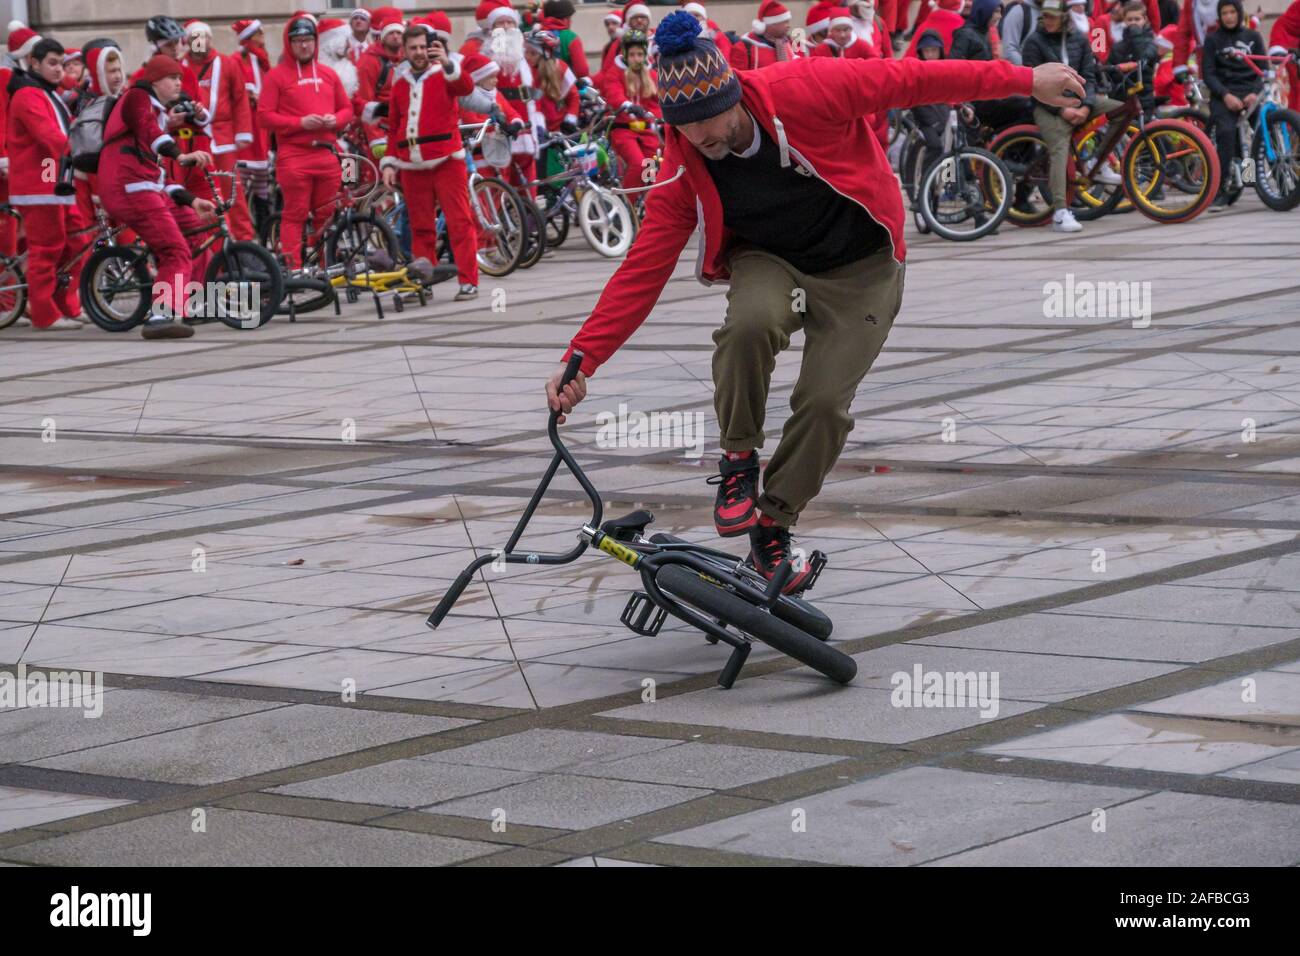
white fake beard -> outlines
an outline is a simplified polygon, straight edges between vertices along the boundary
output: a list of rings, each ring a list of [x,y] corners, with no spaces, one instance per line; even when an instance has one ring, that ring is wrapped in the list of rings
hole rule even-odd
[[[355,65],[348,55],[348,40],[345,35],[324,37],[319,43],[319,61],[330,67],[338,76],[349,96],[355,93],[358,85],[358,76]]]
[[[522,31],[513,26],[508,28],[501,28],[494,30],[486,46],[486,55],[500,67],[503,74],[513,76],[520,72],[520,66],[524,58],[524,39]]]
[[[1086,37],[1089,33],[1090,29],[1090,22],[1085,14],[1077,11],[1071,10],[1070,17],[1077,31],[1082,35]]]

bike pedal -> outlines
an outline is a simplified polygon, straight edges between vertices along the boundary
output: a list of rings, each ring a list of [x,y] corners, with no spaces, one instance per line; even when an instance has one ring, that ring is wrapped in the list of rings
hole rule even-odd
[[[667,611],[653,602],[645,592],[635,591],[630,596],[620,618],[621,622],[630,630],[642,636],[655,636],[660,632],[667,615]]]
[[[822,571],[828,562],[827,556],[821,550],[814,550],[808,558],[808,563],[810,571],[803,584],[796,593],[802,594],[813,588]]]

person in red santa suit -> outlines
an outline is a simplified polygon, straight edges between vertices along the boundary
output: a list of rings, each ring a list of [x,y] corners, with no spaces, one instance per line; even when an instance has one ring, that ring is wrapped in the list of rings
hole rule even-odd
[[[422,24],[413,23],[402,34],[405,62],[396,70],[388,103],[391,142],[380,164],[385,185],[392,189],[399,179],[409,212],[414,255],[437,262],[437,206],[442,208],[460,284],[455,300],[462,301],[477,296],[477,231],[470,208],[465,152],[458,129],[459,98],[473,92],[475,82],[462,70],[459,57],[452,59],[443,42]]]
[[[58,266],[84,248],[85,238],[74,238],[72,234],[86,226],[75,203],[75,189],[67,188],[62,176],[71,116],[58,91],[63,72],[63,46],[53,39],[41,39],[35,44],[28,59],[28,69],[13,72],[8,84],[7,146],[9,157],[9,203],[21,210],[28,249],[27,276],[31,325],[38,330],[79,329],[80,302],[77,294],[81,261],[74,264],[70,283],[60,288],[57,283]]]
[[[693,16],[701,26],[701,36],[712,41],[719,51],[725,57],[729,57],[732,43],[720,26],[710,18],[704,5],[698,2],[682,0],[677,0],[682,9]]]
[[[574,75],[568,65],[558,58],[559,38],[551,31],[536,31],[525,34],[525,59],[533,74],[536,86],[541,94],[536,103],[547,131],[569,133],[577,131],[580,106],[580,99]]]
[[[203,280],[210,252],[195,254],[205,237],[200,234],[187,236],[183,233],[202,227],[202,217],[210,219],[216,210],[209,200],[195,196],[178,183],[169,181],[159,159],[163,156],[181,165],[203,169],[212,163],[211,154],[198,150],[183,154],[170,130],[180,127],[183,118],[173,111],[182,88],[181,63],[168,55],[155,54],[138,73],[139,77],[117,102],[106,124],[98,171],[101,202],[109,216],[137,232],[155,258],[160,297],[141,330],[145,339],[189,337],[194,329],[176,320],[185,318],[185,284]]]
[[[806,14],[805,29],[806,39],[811,52],[827,38],[829,32],[831,16],[829,12],[838,5],[828,0],[819,0],[810,6]]]
[[[649,7],[639,0],[629,0],[622,12],[622,21],[623,25],[619,35],[629,30],[635,30],[645,34],[653,39],[654,30],[651,24],[651,13]],[[613,62],[613,58],[618,55],[621,50],[621,40],[616,36],[605,49],[602,55],[601,70],[605,69]]]
[[[304,225],[310,213],[319,229],[329,216],[341,187],[341,167],[329,148],[339,132],[351,121],[354,112],[337,74],[317,62],[317,25],[313,16],[301,14],[289,19],[284,28],[284,52],[276,66],[265,76],[257,115],[265,130],[277,137],[276,176],[282,187],[285,202],[281,213],[280,242],[282,255],[291,269],[301,268],[301,248]]]
[[[90,49],[85,55],[88,101],[104,96],[118,96],[126,89],[125,63],[120,50],[115,46],[101,46]],[[101,205],[97,172],[84,172],[77,170],[74,174],[76,189],[76,201],[83,219],[87,222],[93,222],[97,215],[97,206]],[[134,234],[127,230],[116,238],[117,244],[128,244],[134,241]]]
[[[527,129],[513,139],[511,149],[521,177],[529,181],[537,179],[535,156],[539,143],[546,133],[546,121],[538,106],[539,92],[534,74],[525,55],[524,35],[519,28],[520,16],[507,5],[499,4],[487,13],[486,21],[489,25],[489,37],[482,51],[501,68],[497,80],[498,90],[511,107],[513,115],[527,124]]]
[[[10,163],[7,145],[7,123],[9,99],[8,87],[17,67],[21,71],[21,65],[42,38],[34,31],[17,20],[8,23],[7,56],[6,65],[0,65],[0,203],[9,203],[9,169]],[[0,216],[0,254],[10,256],[16,254],[18,242],[17,220],[14,216]]]
[[[853,31],[855,36],[874,50],[878,57],[892,57],[891,39],[887,24],[889,21],[873,0],[853,0],[847,5],[853,22]]]
[[[191,20],[184,25],[189,50],[183,62],[196,76],[209,121],[205,129],[209,138],[209,151],[214,157],[213,168],[218,171],[234,173],[240,152],[253,143],[253,122],[241,64],[234,56],[221,53],[214,48],[211,28],[203,21]],[[233,191],[233,202],[226,214],[231,233],[238,240],[252,240],[256,234],[238,177],[214,177],[223,202],[230,199]]]
[[[182,63],[182,96],[194,103],[194,119],[177,128],[177,141],[182,153],[193,151],[209,152],[210,140],[206,128],[210,118],[205,105],[207,100],[194,72],[182,62],[184,34],[183,27],[169,16],[156,16],[148,20],[145,26],[147,38],[151,46],[151,53],[162,53]],[[168,159],[168,175],[183,185],[190,193],[215,202],[215,198],[199,167],[192,164],[181,166]],[[130,77],[131,84],[137,82],[143,76],[143,67]]]
[[[271,215],[270,197],[269,138],[258,118],[257,113],[263,78],[271,68],[261,21],[256,19],[236,20],[232,25],[239,44],[239,51],[236,57],[241,69],[250,111],[252,141],[241,150],[237,161],[240,168],[241,187],[250,201],[252,216],[258,227]]]
[[[1173,74],[1173,57],[1174,39],[1178,24],[1172,23],[1157,33],[1155,40],[1156,47],[1160,52],[1160,59],[1153,82],[1154,93],[1158,97],[1167,97],[1171,106],[1184,107],[1189,105],[1184,84],[1180,82],[1175,82]]]
[[[85,65],[82,51],[77,48],[67,48],[64,57],[64,76],[60,83],[60,93],[71,114],[75,117],[86,98]]]
[[[356,8],[350,15],[348,21],[349,30],[348,43],[348,54],[354,64],[359,62],[361,56],[369,46],[372,41],[371,29],[372,21],[372,16],[369,10],[365,8]]]
[[[504,3],[500,0],[480,0],[475,10],[475,28],[467,33],[466,38],[458,51],[462,57],[482,52],[492,32],[488,18],[492,11],[502,6],[508,6],[508,0]]]
[[[943,43],[943,53],[945,58],[951,49],[953,36],[965,23],[965,19],[960,12],[964,0],[937,0],[937,6],[924,19],[924,31],[917,25],[914,35],[904,55],[916,56],[916,47],[923,32],[932,31],[938,34]]]
[[[602,64],[606,61],[610,48],[617,42],[622,31],[622,11],[616,9],[608,12],[602,17],[602,22],[607,34],[607,39],[602,49],[600,60]]]
[[[1269,37],[1270,53],[1276,55],[1285,50],[1295,50],[1300,48],[1300,0],[1294,0],[1272,26]],[[1300,110],[1300,73],[1294,61],[1286,67],[1286,74],[1289,82],[1288,95],[1288,107],[1294,110]]]
[[[734,70],[758,69],[775,63],[795,59],[805,55],[790,41],[791,12],[777,0],[763,0],[759,8],[757,19],[752,22],[752,31],[744,35],[731,48],[729,62]]]
[[[369,146],[377,157],[383,154],[386,141],[386,132],[383,124],[375,121],[374,112],[380,102],[386,99],[391,86],[393,70],[403,61],[402,38],[405,27],[401,11],[394,7],[378,7],[373,11],[372,26],[379,37],[361,55],[357,64],[358,81],[356,94],[352,98],[354,113],[361,117]]]
[[[615,111],[614,124],[610,134],[611,145],[623,165],[622,184],[625,188],[638,188],[654,180],[653,158],[659,146],[659,140],[652,123],[661,117],[656,76],[648,61],[649,38],[640,32],[628,30],[622,36],[622,51],[610,66],[597,75],[596,88],[602,99]]]
[[[1218,28],[1218,0],[1183,0],[1183,4],[1177,23],[1177,30],[1174,35],[1173,74],[1175,80],[1181,84],[1187,76],[1189,60],[1194,56],[1199,61],[1206,33]]]

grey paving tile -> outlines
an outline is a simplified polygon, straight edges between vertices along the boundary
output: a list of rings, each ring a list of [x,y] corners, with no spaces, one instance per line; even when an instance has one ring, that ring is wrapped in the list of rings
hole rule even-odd
[[[701,743],[683,743],[678,745],[592,765],[580,764],[567,772],[607,778],[724,790],[837,762],[839,758],[824,755]]]
[[[0,833],[96,812],[131,803],[132,801],[0,786]]]
[[[709,794],[709,790],[560,774],[554,774],[487,793],[463,798],[425,808],[430,812],[491,820],[503,810],[506,828],[512,823],[576,830],[588,829],[664,808]]]
[[[1230,718],[1247,721],[1300,727],[1300,674],[1265,670],[1218,684],[1136,706],[1134,710],[1153,713],[1213,718]]]
[[[288,705],[211,724],[160,733],[146,739],[112,743],[36,762],[35,766],[167,782],[201,784],[242,777],[463,726],[473,722],[450,718],[385,713],[312,705]]]
[[[937,866],[977,866],[1024,865],[1028,860],[1039,866],[1170,866],[1179,867],[1294,866],[1300,862],[1300,806],[1260,802],[1164,791],[1107,809],[1103,833],[1094,828],[1095,816],[1090,812],[1076,818],[945,858]]]
[[[505,769],[433,762],[419,759],[400,759],[344,773],[274,788],[270,792],[295,796],[413,808],[425,806],[480,792],[498,789],[532,779],[534,775]]]
[[[624,758],[673,748],[679,742],[675,740],[557,729],[535,729],[455,748],[442,750],[415,758],[421,761],[448,763],[536,772],[575,771],[593,768],[603,768]]]
[[[923,767],[916,767],[852,784],[808,797],[656,838],[659,842],[780,858],[849,865],[912,865],[1044,826],[1142,795],[1142,791]]]
[[[424,866],[449,864],[499,850],[500,846],[426,834],[241,811],[206,808],[206,832],[194,833],[191,810],[181,810],[45,840],[4,851],[9,858],[45,865],[152,866]]]
[[[0,763],[28,763],[43,758],[90,749],[134,738],[144,738],[174,730],[281,707],[278,703],[148,690],[106,688],[103,699],[103,714],[97,718],[87,718],[81,709],[55,708],[0,709]]]

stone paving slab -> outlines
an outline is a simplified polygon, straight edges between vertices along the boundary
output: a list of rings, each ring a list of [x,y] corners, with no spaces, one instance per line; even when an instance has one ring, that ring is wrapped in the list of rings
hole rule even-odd
[[[480,792],[498,789],[531,780],[534,775],[511,770],[441,763],[415,759],[403,759],[317,779],[273,788],[268,792],[297,796],[410,808],[424,807]]]
[[[34,762],[35,766],[147,780],[202,784],[247,776],[383,744],[440,732],[471,723],[461,719],[380,713],[314,705],[288,705],[201,726],[168,731],[143,739],[112,743]]]
[[[20,788],[0,786],[0,833],[109,809],[119,806],[129,805],[133,801],[57,793]]]
[[[49,839],[1,851],[7,859],[44,865],[143,866],[425,866],[450,864],[500,850],[494,845],[439,836],[242,811],[205,808],[206,832],[194,833],[191,811],[182,810]]]
[[[844,786],[830,791],[655,839],[659,842],[796,860],[864,866],[913,865],[1091,812],[1094,807],[1110,807],[1143,795],[1127,788],[1062,783],[919,767]]]

